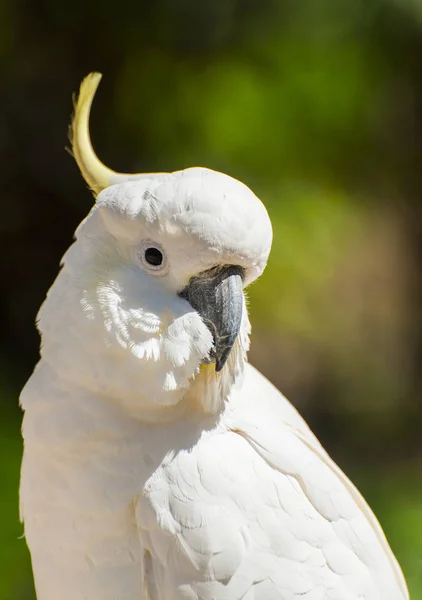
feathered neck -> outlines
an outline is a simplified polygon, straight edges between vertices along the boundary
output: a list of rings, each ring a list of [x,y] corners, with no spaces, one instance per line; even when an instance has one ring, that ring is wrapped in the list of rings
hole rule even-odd
[[[202,364],[198,373],[192,382],[184,398],[191,404],[193,403],[207,414],[218,414],[224,407],[225,402],[230,397],[231,390],[242,384],[245,365],[250,344],[249,339],[251,328],[247,312],[245,306],[241,329],[235,344],[225,366],[221,372],[217,373],[214,364]]]

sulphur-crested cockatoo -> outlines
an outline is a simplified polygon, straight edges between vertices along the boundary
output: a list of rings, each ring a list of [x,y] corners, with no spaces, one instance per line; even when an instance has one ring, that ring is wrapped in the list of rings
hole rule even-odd
[[[24,449],[21,483],[21,511],[32,561],[38,600],[405,600],[409,598],[404,578],[377,520],[356,488],[333,462],[295,409],[262,375],[246,362],[250,329],[243,290],[263,272],[269,254],[272,235],[270,219],[263,205],[245,185],[226,175],[199,167],[171,173],[128,175],[112,172],[97,159],[91,145],[88,126],[90,107],[101,75],[92,73],[82,84],[73,121],[73,153],[84,177],[96,197],[95,206],[76,231],[76,240],[63,257],[63,266],[40,311],[39,328],[42,335],[41,359],[22,393]]]

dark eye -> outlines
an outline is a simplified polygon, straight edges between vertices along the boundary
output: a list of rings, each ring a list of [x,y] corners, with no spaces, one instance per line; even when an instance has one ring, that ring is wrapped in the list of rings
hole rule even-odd
[[[163,262],[163,255],[161,251],[157,248],[153,247],[150,247],[145,250],[145,259],[147,263],[153,266],[160,266]]]
[[[166,254],[161,244],[153,240],[148,239],[140,242],[140,244],[137,249],[137,255],[140,260],[141,265],[146,272],[151,275],[160,277],[166,274],[168,270],[168,263]]]

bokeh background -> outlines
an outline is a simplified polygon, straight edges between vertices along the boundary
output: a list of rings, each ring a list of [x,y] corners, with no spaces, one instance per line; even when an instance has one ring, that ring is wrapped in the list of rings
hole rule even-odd
[[[249,291],[253,328],[251,359],[300,409],[332,455],[362,490],[379,517],[406,574],[413,600],[422,599],[422,318],[422,3],[418,0],[141,0],[0,0],[0,201],[0,308],[2,319],[0,371],[0,600],[34,600],[29,558],[19,521],[17,492],[21,454],[19,392],[37,360],[39,339],[34,327],[36,312],[58,270],[59,260],[71,241],[73,232],[94,201],[65,150],[72,95],[84,74],[99,69],[105,75],[94,104],[92,127],[94,144],[104,163],[122,171],[169,171],[199,164],[229,173],[249,185],[266,203],[274,225],[274,245],[267,271]]]

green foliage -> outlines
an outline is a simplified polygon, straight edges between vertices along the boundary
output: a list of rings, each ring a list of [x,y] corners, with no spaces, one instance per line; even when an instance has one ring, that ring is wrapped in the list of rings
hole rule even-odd
[[[327,322],[321,323],[319,316],[309,306],[309,302],[317,303],[322,294],[326,302],[330,300],[324,293],[344,254],[359,224],[358,212],[350,199],[341,192],[332,190],[285,185],[271,191],[271,201],[266,202],[267,195],[264,191],[261,195],[269,208],[274,230],[273,249],[266,271],[259,283],[253,286],[250,291],[251,305],[254,316],[268,326],[278,323],[278,327],[287,333],[294,331],[300,335],[321,337],[327,332]]]
[[[211,61],[198,60],[195,56],[181,60],[170,54],[156,51],[150,55],[142,49],[128,56],[116,88],[116,112],[124,125],[137,137],[148,140],[150,156],[167,164],[169,169],[201,162],[212,166],[229,165],[248,173],[250,177],[278,181],[282,178],[297,178],[305,172],[320,179],[328,176],[327,166],[332,172],[341,157],[349,156],[366,136],[372,106],[367,100],[379,92],[379,85],[369,46],[350,38],[316,39],[311,29],[289,31],[281,38],[278,30],[251,46],[242,46],[234,52],[218,55]],[[139,116],[148,114],[148,120]],[[339,148],[344,154],[338,157]]]
[[[2,419],[0,430],[0,471],[2,475],[2,481],[0,499],[0,599],[5,600],[29,600],[34,597],[32,590],[32,580],[29,554],[23,534],[23,526],[19,518],[18,490],[22,445],[20,437],[20,416],[15,414]],[[4,390],[2,390],[2,400],[4,400]]]
[[[422,481],[420,465],[416,462],[412,464],[405,464],[399,467],[397,465],[388,471],[370,472],[366,470],[356,471],[352,474],[352,478],[364,494],[381,523],[392,547],[401,565],[407,581],[411,600],[419,600],[422,596],[422,506],[420,500],[422,493]]]

